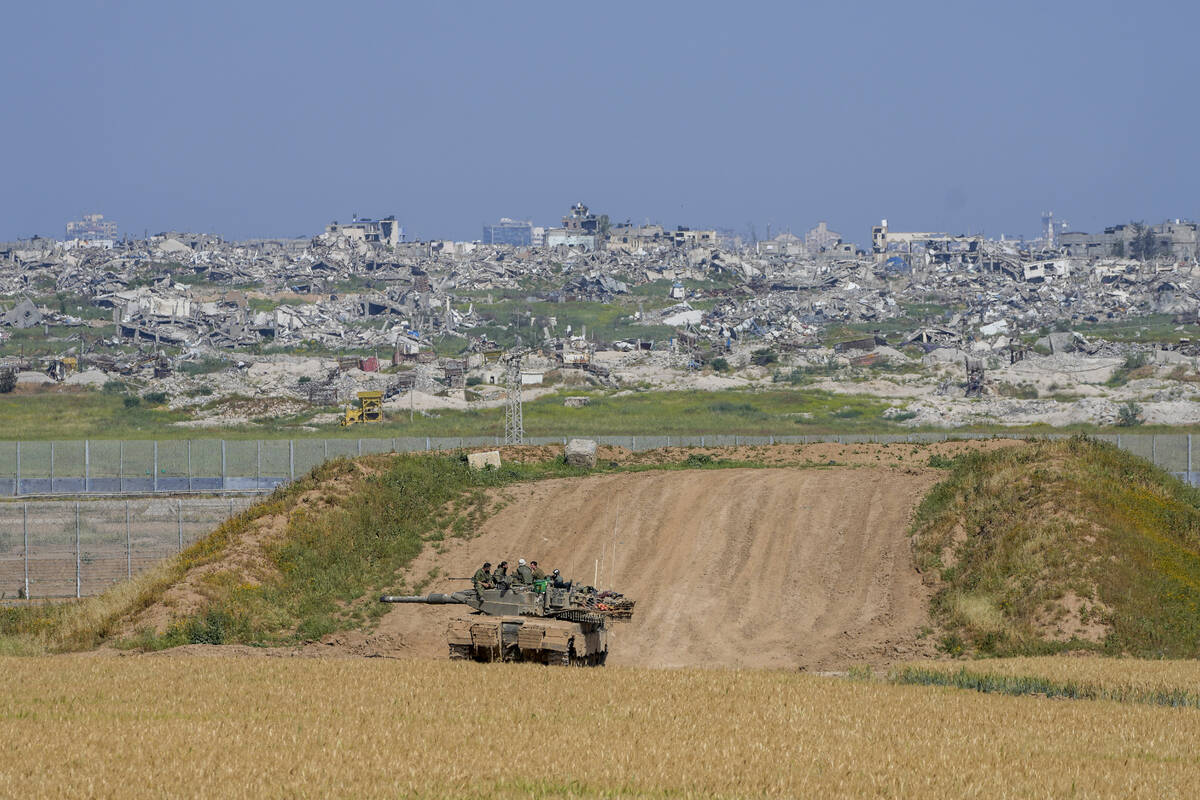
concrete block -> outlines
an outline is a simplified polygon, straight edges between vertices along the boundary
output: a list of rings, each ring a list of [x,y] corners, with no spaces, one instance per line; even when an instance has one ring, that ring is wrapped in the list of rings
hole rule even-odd
[[[566,460],[569,465],[590,468],[595,467],[596,459],[597,444],[594,440],[580,439],[570,439],[565,449]]]
[[[502,465],[499,451],[490,451],[468,454],[468,464],[471,469],[498,468]]]

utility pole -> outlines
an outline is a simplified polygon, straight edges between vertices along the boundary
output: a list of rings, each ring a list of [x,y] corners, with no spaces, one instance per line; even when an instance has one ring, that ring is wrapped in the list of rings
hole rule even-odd
[[[523,414],[520,367],[524,352],[518,351],[507,357],[505,382],[507,386],[505,445],[524,444]]]

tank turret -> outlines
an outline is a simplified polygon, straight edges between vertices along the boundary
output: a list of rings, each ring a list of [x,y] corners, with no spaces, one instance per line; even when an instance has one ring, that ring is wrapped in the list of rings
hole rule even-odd
[[[436,605],[467,605],[475,611],[474,615],[451,621],[448,632],[451,657],[481,660],[527,660],[567,664],[603,664],[606,657],[610,622],[631,620],[635,602],[616,592],[599,591],[589,586],[541,581],[531,585],[502,585],[495,588],[411,596],[383,595],[379,601],[387,603],[414,603]]]

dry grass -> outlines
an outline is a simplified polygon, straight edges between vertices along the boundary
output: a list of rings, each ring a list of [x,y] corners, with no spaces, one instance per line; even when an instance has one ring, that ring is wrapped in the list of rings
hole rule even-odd
[[[131,658],[68,656],[44,659],[0,659],[0,740],[6,742],[0,777],[6,795],[28,798],[75,796],[616,797],[1184,797],[1200,783],[1200,712],[1101,702],[1070,703],[762,671],[667,671],[550,669],[534,666],[382,661],[143,656]]]

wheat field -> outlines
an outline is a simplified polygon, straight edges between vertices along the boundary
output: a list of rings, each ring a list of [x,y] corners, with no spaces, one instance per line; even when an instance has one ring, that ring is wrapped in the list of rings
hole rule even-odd
[[[997,696],[936,687],[902,686],[774,671],[577,669],[364,659],[288,659],[176,655],[0,658],[0,796],[9,797],[726,797],[1190,797],[1200,785],[1200,711],[1109,702]]]

